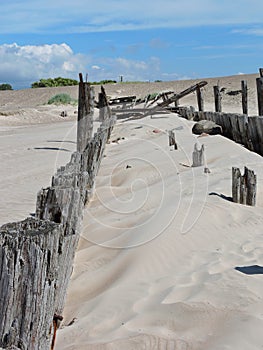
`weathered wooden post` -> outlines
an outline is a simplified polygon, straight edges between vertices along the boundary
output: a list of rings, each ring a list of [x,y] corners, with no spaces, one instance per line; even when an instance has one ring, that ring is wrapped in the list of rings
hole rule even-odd
[[[242,80],[241,82],[242,98],[242,108],[243,114],[248,114],[248,94],[247,81]]]
[[[93,126],[94,101],[94,90],[89,83],[83,82],[83,78],[81,72],[79,75],[80,79],[79,86],[79,97],[78,114],[77,137],[77,152],[83,152],[88,142],[92,138]]]
[[[250,170],[246,167],[244,169],[244,175],[242,176],[240,171],[239,168],[233,167],[232,168],[232,194],[233,202],[247,205],[251,206],[255,206],[256,202],[256,176],[254,173],[254,171]]]
[[[196,90],[197,92],[197,97],[198,107],[199,111],[204,111],[204,104],[203,93],[202,89],[198,86]]]
[[[169,146],[174,146],[175,151],[178,147],[177,146],[177,144],[175,139],[175,135],[174,131],[170,130],[168,133],[169,139]]]
[[[258,105],[258,110],[259,116],[263,116],[263,76],[262,78],[258,78],[256,79],[257,89]]]
[[[220,91],[220,89],[219,85],[217,85],[213,87],[214,89],[215,107],[215,112],[221,112],[222,110],[221,100],[222,98]]]
[[[246,204],[250,206],[255,206],[256,202],[256,176],[253,171],[246,168],[245,169],[246,180],[247,188],[247,193]]]
[[[99,103],[98,108],[99,106],[99,121],[103,122],[104,121],[110,117],[111,113],[108,103],[106,94],[105,90],[102,85],[101,87],[101,91],[99,94]]]
[[[239,168],[233,167],[232,168],[232,196],[233,202],[238,203],[240,203],[240,188],[241,174]]]
[[[259,73],[261,78],[263,78],[263,68],[259,68]]]
[[[192,156],[193,162],[192,167],[196,167],[203,166],[204,164],[204,145],[202,145],[200,150],[198,150],[197,143],[194,146],[194,150]]]

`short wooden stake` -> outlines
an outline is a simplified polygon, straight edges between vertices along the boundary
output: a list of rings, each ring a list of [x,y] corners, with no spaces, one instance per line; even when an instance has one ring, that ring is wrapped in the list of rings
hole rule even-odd
[[[169,146],[174,146],[174,148],[175,150],[179,148],[178,147],[175,139],[175,135],[174,131],[170,130],[168,133],[169,139]]]
[[[199,111],[204,111],[204,105],[203,92],[201,88],[199,87],[198,86],[196,90],[197,92],[197,97],[198,107]]]
[[[214,85],[214,90],[215,106],[215,112],[221,112],[222,110],[221,99],[222,99],[219,86],[217,84],[215,87]]]
[[[202,145],[200,150],[198,150],[197,143],[196,143],[194,147],[194,150],[192,155],[193,161],[192,167],[196,167],[203,166],[204,164],[204,145]]]
[[[233,167],[232,170],[232,194],[233,202],[247,205],[251,206],[255,206],[256,202],[256,176],[254,173],[254,171],[250,170],[246,167],[244,169],[244,175],[242,176],[240,171],[239,168]]]

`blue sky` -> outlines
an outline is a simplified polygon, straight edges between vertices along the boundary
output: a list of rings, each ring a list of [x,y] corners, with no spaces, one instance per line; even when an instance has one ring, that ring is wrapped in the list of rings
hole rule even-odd
[[[88,73],[90,81],[109,79],[118,80],[122,74],[124,81],[138,81],[171,80],[222,76],[245,73],[256,73],[263,64],[263,24],[262,20],[263,0],[150,0],[139,1],[113,0],[54,0],[11,0],[0,4],[0,83],[11,83],[14,88],[30,87],[32,82],[44,78],[60,76],[78,79],[78,72]]]

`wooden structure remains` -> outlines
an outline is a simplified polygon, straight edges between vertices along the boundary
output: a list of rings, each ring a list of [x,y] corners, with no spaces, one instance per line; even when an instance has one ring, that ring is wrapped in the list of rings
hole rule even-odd
[[[54,348],[56,331],[62,318],[66,292],[72,270],[73,261],[80,234],[84,206],[90,199],[96,175],[102,159],[105,146],[109,138],[114,122],[109,109],[104,109],[103,123],[92,137],[92,120],[94,97],[93,89],[88,83],[84,83],[81,76],[79,88],[79,105],[77,151],[73,153],[70,162],[66,165],[61,167],[52,178],[51,185],[38,193],[35,218],[31,217],[20,222],[5,224],[0,229],[0,348],[8,349],[47,350]]]
[[[233,167],[232,170],[232,194],[233,202],[247,205],[251,206],[255,206],[256,202],[256,176],[254,173],[254,171],[250,170],[246,167],[244,169],[244,175],[242,176],[239,168]]]

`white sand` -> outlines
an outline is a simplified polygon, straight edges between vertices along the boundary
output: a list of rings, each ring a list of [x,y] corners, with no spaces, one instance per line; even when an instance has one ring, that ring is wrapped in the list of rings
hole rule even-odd
[[[255,350],[262,348],[263,306],[263,261],[262,246],[263,166],[262,157],[229,140],[219,136],[198,137],[191,134],[192,123],[171,114],[163,115],[125,122],[121,121],[116,125],[111,139],[124,138],[121,142],[108,144],[96,183],[94,198],[85,211],[83,230],[78,249],[64,313],[63,327],[58,332],[56,349],[133,349],[220,350],[224,349]],[[65,164],[71,152],[51,150],[45,147],[58,147],[73,151],[75,138],[74,122],[64,122],[24,127],[3,126],[0,131],[2,160],[1,195],[3,205],[0,213],[1,223],[22,218],[34,211],[35,195],[38,189],[49,184],[49,179],[58,164]],[[231,197],[231,166],[248,167],[256,172],[258,178],[257,207],[251,207],[234,204],[224,198]],[[205,145],[206,162],[211,174],[204,174],[203,167],[192,169],[181,164],[191,165],[194,142]],[[179,150],[174,150],[168,146],[168,138],[166,130],[175,129]],[[260,266],[253,275],[242,273],[235,267],[248,267],[254,265]],[[235,82],[237,86],[241,78],[237,76]],[[233,103],[224,108],[233,108]],[[75,318],[73,325],[67,325]]]

